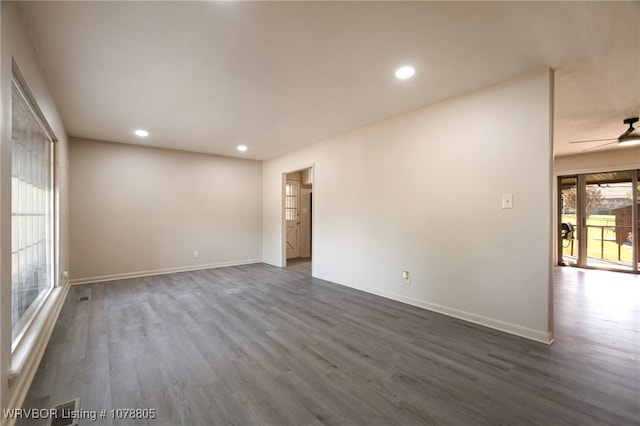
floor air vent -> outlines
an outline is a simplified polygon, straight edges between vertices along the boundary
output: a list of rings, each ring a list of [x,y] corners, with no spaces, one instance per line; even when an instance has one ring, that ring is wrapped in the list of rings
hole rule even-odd
[[[51,421],[50,426],[77,426],[79,423],[79,417],[77,414],[79,409],[80,403],[80,398],[76,398],[76,399],[60,404],[52,408],[55,410],[55,416],[50,417]]]
[[[78,297],[77,302],[83,302],[88,301],[90,300],[90,296],[86,295],[83,295]]]

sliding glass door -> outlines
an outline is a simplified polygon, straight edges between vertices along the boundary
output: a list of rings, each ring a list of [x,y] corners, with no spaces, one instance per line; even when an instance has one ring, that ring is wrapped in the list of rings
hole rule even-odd
[[[559,177],[560,209],[560,263],[602,269],[638,272],[638,183],[640,170],[627,170],[596,173]]]

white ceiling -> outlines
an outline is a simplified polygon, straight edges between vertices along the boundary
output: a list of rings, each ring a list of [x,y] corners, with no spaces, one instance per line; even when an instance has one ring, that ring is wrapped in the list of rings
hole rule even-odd
[[[569,140],[617,137],[624,129],[623,118],[640,115],[640,2],[312,2],[26,2],[21,4],[26,26],[70,136],[139,144],[256,159],[265,159],[406,112],[501,81],[541,66],[556,68],[555,144],[556,154],[579,152],[590,144],[566,144]],[[411,63],[418,71],[412,80],[400,81],[392,76],[396,67]],[[141,140],[131,133],[137,128],[146,128],[152,135]],[[241,155],[234,148],[243,143],[250,149]],[[464,117],[458,128],[451,131],[464,131]]]

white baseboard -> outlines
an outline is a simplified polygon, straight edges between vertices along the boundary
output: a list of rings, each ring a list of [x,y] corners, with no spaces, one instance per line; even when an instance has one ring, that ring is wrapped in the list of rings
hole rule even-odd
[[[68,284],[61,287],[54,288],[39,313],[30,326],[29,336],[26,334],[12,355],[12,381],[10,389],[11,393],[8,408],[21,408],[48,344],[51,335],[69,290],[70,286]],[[3,416],[0,422],[3,426],[12,426],[17,418],[8,419]]]
[[[487,327],[549,345],[553,343],[552,333],[528,328],[519,325],[472,313],[461,310],[398,294],[379,289],[364,287],[342,282],[338,282],[332,279],[317,276],[317,278],[336,283],[343,286],[352,288],[400,302],[470,322]]]
[[[235,266],[258,263],[262,263],[263,259],[247,259],[249,260],[230,261],[211,264],[194,265],[190,266],[158,269],[154,270],[132,272],[98,276],[83,278],[75,278],[70,280],[70,285],[78,285],[92,283],[118,280],[166,274],[181,272],[187,272],[206,269],[211,269],[231,266]]]
[[[284,267],[280,262],[279,260],[265,259],[263,259],[262,262],[268,265],[276,267]]]

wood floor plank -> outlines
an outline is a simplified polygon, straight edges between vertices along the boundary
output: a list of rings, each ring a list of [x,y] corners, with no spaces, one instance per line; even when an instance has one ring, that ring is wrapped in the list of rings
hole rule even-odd
[[[295,261],[286,269],[257,264],[72,286],[24,405],[28,408],[45,408],[81,396],[81,409],[91,410],[135,408],[155,410],[156,418],[131,420],[107,417],[96,422],[81,420],[80,424],[123,425],[485,425],[505,424],[522,425],[640,425],[640,276],[561,268],[555,269],[555,345],[549,346],[310,277],[310,262]],[[17,425],[45,424],[22,420]],[[91,300],[78,302],[80,296],[89,296]]]

